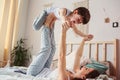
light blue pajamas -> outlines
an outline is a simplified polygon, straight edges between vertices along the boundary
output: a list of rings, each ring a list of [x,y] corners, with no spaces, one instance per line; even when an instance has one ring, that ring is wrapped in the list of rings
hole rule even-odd
[[[33,61],[28,68],[27,73],[29,75],[35,76],[41,72],[44,68],[50,68],[51,63],[55,52],[55,47],[54,32],[54,27],[51,29],[47,27],[44,25],[43,26],[43,27],[41,31],[41,49],[38,56],[37,55],[36,59],[33,60]]]

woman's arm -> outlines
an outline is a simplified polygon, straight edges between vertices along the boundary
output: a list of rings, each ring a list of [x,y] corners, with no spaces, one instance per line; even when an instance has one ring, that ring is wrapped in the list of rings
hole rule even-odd
[[[59,76],[58,80],[66,80],[67,79],[66,68],[66,33],[69,27],[68,26],[65,22],[63,25],[62,23],[62,33],[61,31],[62,35],[61,33],[60,46],[60,50],[58,58],[58,66]]]
[[[73,70],[76,72],[79,68],[80,70],[80,58],[82,57],[84,46],[85,40],[83,38],[82,42],[81,42],[79,47],[76,53],[74,63]]]
[[[80,69],[80,59],[82,56],[84,47],[85,41],[90,41],[93,37],[93,35],[90,35],[90,36],[83,38],[83,39],[80,44],[80,45],[76,53],[74,63],[73,69],[75,72]]]

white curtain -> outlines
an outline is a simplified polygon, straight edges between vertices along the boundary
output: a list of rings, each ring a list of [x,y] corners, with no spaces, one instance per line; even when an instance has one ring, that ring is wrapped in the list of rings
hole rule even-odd
[[[24,0],[0,0],[2,1],[1,5],[2,4],[0,7],[1,11],[0,18],[0,61],[4,61],[6,62],[8,61],[10,57],[10,53],[14,45],[16,40],[15,41],[19,27],[18,22],[19,24],[20,10],[21,4],[22,4]],[[7,63],[1,63],[4,65]]]

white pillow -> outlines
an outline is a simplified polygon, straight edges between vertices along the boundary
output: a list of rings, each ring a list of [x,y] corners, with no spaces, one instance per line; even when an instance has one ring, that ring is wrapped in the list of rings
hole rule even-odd
[[[74,61],[76,53],[76,51],[71,52],[69,55],[66,56],[66,67],[67,69],[72,70],[73,69]],[[82,56],[80,60],[80,66],[83,66],[87,64],[87,63],[91,63],[92,62],[91,59],[87,58],[86,56]],[[105,72],[109,75],[110,75],[110,62],[108,61],[104,62],[106,61],[102,62],[99,63],[106,65],[108,68],[109,69]],[[93,58],[93,60],[94,60],[94,59]]]
[[[73,69],[74,61],[76,53],[76,51],[71,52],[69,55],[66,56],[66,67],[70,69]],[[80,60],[80,66],[83,66],[88,63],[91,63],[91,60],[88,58],[84,56],[82,56]]]
[[[72,52],[68,55],[66,57],[66,67],[72,69],[73,69],[74,62],[75,56],[75,51]]]

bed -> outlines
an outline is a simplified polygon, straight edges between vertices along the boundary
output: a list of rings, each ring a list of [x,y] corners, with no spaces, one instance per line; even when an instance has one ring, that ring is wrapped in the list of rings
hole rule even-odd
[[[109,70],[106,71],[107,75],[100,75],[100,76],[98,80],[104,80],[100,77],[108,77],[109,79],[110,80],[118,80],[117,77],[118,77],[117,73],[118,69],[117,63],[118,59],[117,57],[118,45],[118,40],[116,39],[109,41],[90,41],[85,43],[84,53],[82,58],[84,59],[87,58],[93,58],[97,61],[101,62],[109,67]],[[44,78],[29,76],[24,74],[24,70],[25,71],[28,69],[25,67],[20,67],[16,66],[12,67],[7,67],[7,66],[3,68],[0,68],[0,80],[53,80],[48,78]],[[74,58],[75,57],[73,57],[76,50],[79,44],[80,43],[69,43],[65,44],[67,45],[67,53],[66,57],[67,61],[66,59],[67,66],[68,68],[72,66],[72,62]],[[57,51],[59,50],[57,50],[53,60],[53,62],[51,66],[51,69],[53,69],[57,68],[57,61],[58,63],[57,55],[58,57],[57,53],[58,53]],[[5,61],[0,61],[0,65],[1,64]],[[19,72],[19,70],[21,71],[23,72]],[[96,79],[91,79],[93,80],[94,80]],[[89,80],[90,80],[90,79],[86,79]],[[16,69],[16,73],[15,71]]]

